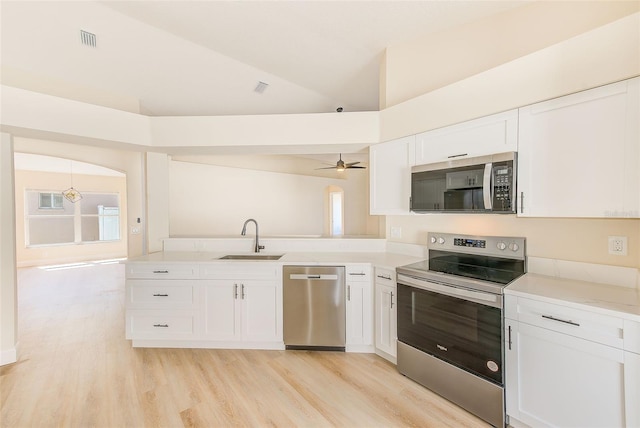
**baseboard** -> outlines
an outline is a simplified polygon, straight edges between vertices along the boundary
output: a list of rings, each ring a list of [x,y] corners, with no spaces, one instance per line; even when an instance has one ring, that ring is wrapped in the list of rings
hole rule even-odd
[[[16,347],[6,350],[4,350],[0,351],[0,366],[11,364],[17,362],[18,348],[17,344]]]

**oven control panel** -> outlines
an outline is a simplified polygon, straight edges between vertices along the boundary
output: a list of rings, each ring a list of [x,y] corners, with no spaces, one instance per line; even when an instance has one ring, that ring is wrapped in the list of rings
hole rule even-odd
[[[430,249],[473,254],[483,254],[489,256],[493,256],[524,260],[525,256],[525,237],[519,237],[479,236],[443,233],[428,232],[428,248]]]
[[[454,246],[468,247],[481,248],[486,248],[486,240],[478,239],[456,238],[454,238]]]

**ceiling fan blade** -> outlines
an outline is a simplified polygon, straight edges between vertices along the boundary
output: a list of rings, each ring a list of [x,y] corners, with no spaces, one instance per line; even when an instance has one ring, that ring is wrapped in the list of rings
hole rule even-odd
[[[332,166],[330,167],[316,168],[316,170],[331,169],[335,169],[338,167],[334,166]]]
[[[366,167],[362,166],[358,166],[348,165],[350,166],[346,166],[346,168],[351,169],[366,169]]]
[[[347,168],[348,167],[352,167],[350,166],[355,165],[361,163],[358,161],[356,162],[354,162],[346,163]]]

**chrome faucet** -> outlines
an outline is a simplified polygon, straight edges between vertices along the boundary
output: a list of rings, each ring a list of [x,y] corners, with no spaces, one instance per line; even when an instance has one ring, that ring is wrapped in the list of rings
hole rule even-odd
[[[242,237],[246,235],[246,230],[247,224],[252,221],[255,225],[256,230],[255,241],[255,246],[254,251],[255,253],[259,253],[260,249],[264,249],[266,247],[259,245],[259,239],[258,224],[256,220],[252,219],[247,219],[249,220],[246,220],[243,226],[241,233]]]

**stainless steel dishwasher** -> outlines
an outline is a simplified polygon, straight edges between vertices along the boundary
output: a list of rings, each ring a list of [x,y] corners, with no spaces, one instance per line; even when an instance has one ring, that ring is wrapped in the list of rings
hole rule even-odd
[[[345,266],[283,266],[283,280],[284,342],[287,349],[338,350],[345,351],[346,323],[345,278]]]

